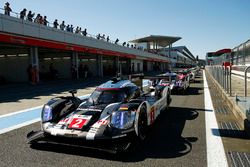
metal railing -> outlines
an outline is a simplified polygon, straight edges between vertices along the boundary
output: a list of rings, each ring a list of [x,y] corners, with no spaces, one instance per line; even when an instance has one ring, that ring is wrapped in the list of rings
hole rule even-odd
[[[232,84],[231,79],[231,70],[230,66],[226,67],[215,65],[217,66],[207,66],[206,69],[218,83],[225,91],[227,93],[231,96],[232,96],[232,90],[231,92],[232,87],[231,82]]]
[[[226,66],[228,67],[222,66],[217,65],[215,66],[207,66],[206,69],[210,74],[213,77],[229,96],[233,96],[233,92],[235,96],[242,96],[247,97],[248,95],[248,89],[247,91],[248,85],[248,77],[247,72],[250,68],[250,66],[244,66],[244,69],[242,70],[243,67],[241,66],[238,67],[234,65],[234,71],[239,72],[237,73],[233,72],[231,66]],[[234,80],[232,78],[233,75],[236,80]],[[242,92],[241,90],[244,86],[244,90]],[[235,70],[235,69],[239,69],[239,71]],[[232,85],[232,80],[233,80],[233,84]],[[236,79],[236,77],[240,77],[238,78]]]
[[[83,31],[77,33],[74,31],[70,33],[72,33],[78,35],[84,36],[91,38],[92,38],[103,41],[104,42],[112,43],[113,44],[118,45],[129,48],[139,50],[144,52],[151,53],[146,50],[141,48],[142,47],[136,47],[133,45],[132,45],[127,42],[126,41],[126,45],[123,45],[122,43],[116,42],[113,40],[109,38],[109,40],[107,40],[107,35],[104,39],[100,33],[101,36],[96,35],[88,33],[85,35],[83,33]],[[21,19],[20,17],[20,13],[14,12],[15,11],[10,11],[10,17],[13,17]],[[47,23],[46,25],[40,24],[43,26],[54,28],[54,24],[51,22],[47,21]],[[29,22],[30,22],[28,19],[27,14],[22,20]],[[66,26],[65,29],[63,30],[60,29],[60,24],[57,29],[62,31],[66,31],[67,33]],[[0,8],[1,13],[4,14],[4,9],[2,8]],[[156,54],[159,56],[164,57],[164,58],[168,56],[162,56],[161,54],[155,53]],[[33,17],[31,22],[35,22],[34,21],[34,17]],[[128,43],[129,45],[128,47],[127,45]],[[39,24],[41,23],[36,23]]]

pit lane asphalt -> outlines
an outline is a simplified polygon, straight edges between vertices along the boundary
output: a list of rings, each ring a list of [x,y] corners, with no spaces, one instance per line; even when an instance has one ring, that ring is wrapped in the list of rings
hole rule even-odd
[[[206,155],[206,145],[205,122],[204,97],[203,92],[203,82],[201,76],[198,79],[198,83],[192,83],[191,86],[186,95],[173,95],[170,109],[156,121],[145,142],[141,143],[135,151],[129,154],[117,156],[109,153],[92,150],[73,147],[53,145],[48,144],[37,148],[31,148],[26,142],[26,134],[32,130],[38,130],[41,124],[37,123],[0,135],[0,167],[18,166],[28,167],[53,166],[104,166],[191,166],[207,166]]]

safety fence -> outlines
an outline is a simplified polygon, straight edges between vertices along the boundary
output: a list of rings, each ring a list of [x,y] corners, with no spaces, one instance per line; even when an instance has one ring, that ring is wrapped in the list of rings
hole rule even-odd
[[[238,46],[232,49],[231,53],[225,53],[217,57],[218,56],[212,57],[207,57],[208,64],[217,65],[221,65],[225,62],[227,62],[233,65],[239,66],[242,65],[249,65],[250,63],[250,39],[243,43],[242,43]]]
[[[227,66],[227,67],[219,65],[214,65],[216,66],[207,66],[206,69],[210,74],[218,83],[225,91],[228,95],[232,97],[233,96],[238,97],[236,96],[246,97],[250,96],[250,82],[249,77],[250,79],[250,73],[248,73],[250,66]]]

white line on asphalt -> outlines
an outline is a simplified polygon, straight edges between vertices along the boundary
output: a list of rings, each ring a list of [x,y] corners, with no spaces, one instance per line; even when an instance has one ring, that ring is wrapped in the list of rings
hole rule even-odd
[[[35,107],[22,110],[18,111],[3,115],[0,115],[0,118],[6,117],[18,114],[31,111],[37,109],[41,108],[44,106],[42,105]],[[90,94],[86,94],[86,95],[79,96],[79,98],[83,98],[83,99],[90,96]]]
[[[220,135],[217,122],[216,119],[212,102],[211,98],[210,93],[207,82],[205,73],[203,70],[204,86],[204,97],[205,107],[206,113],[205,113],[206,133],[207,153],[207,166],[210,167],[227,167],[228,165],[224,149],[222,141]]]
[[[0,115],[0,118],[6,117],[14,115],[21,113],[28,112],[32,110],[38,109],[43,107],[43,105],[39,106],[31,108],[26,109],[11,113],[3,115]]]
[[[38,118],[28,121],[22,123],[17,125],[11,126],[11,127],[0,130],[0,134],[6,133],[13,130],[26,126],[40,121],[41,119],[42,118]]]

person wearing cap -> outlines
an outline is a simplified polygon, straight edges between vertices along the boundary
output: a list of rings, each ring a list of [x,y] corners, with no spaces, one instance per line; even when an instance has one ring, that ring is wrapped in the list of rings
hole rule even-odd
[[[26,11],[28,11],[24,8],[20,13],[20,19],[22,19],[23,20],[26,15]]]
[[[10,8],[10,4],[7,2],[6,1],[4,8],[4,14],[10,16],[10,12],[13,10]]]

